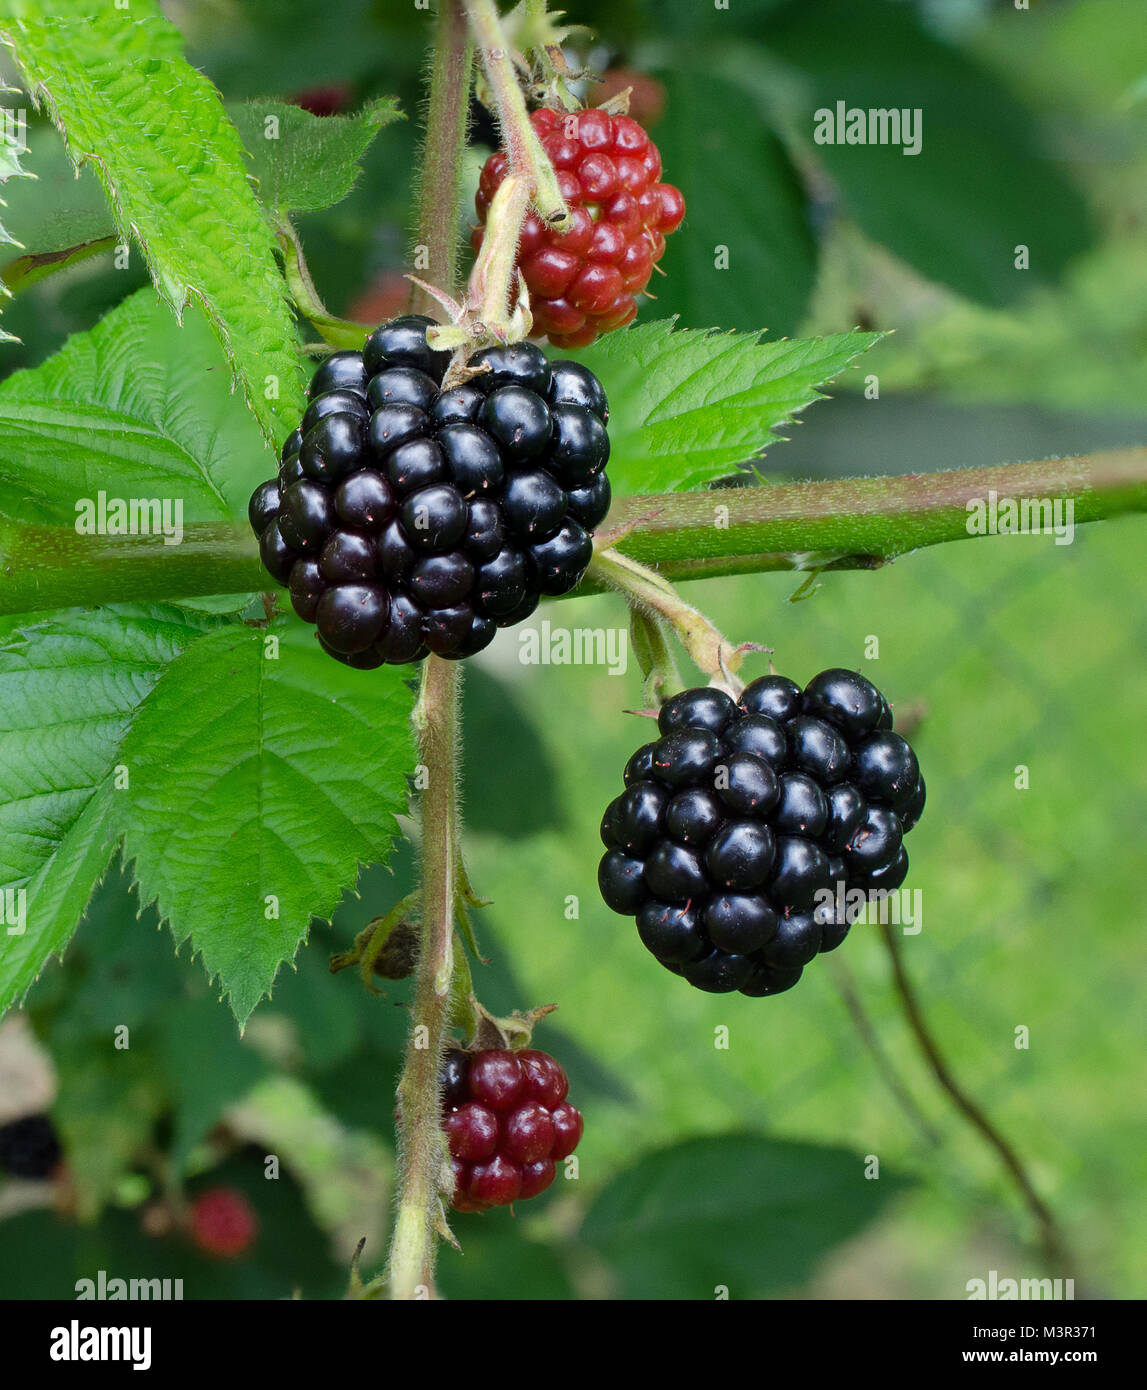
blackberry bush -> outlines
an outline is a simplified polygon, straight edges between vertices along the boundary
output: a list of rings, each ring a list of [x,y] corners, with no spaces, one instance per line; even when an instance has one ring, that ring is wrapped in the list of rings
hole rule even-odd
[[[608,402],[598,378],[575,362],[550,360],[529,342],[485,349],[470,359],[473,372],[463,384],[441,389],[450,354],[431,350],[425,338],[430,318],[410,315],[380,326],[361,351],[337,351],[320,366],[311,381],[307,413],[283,446],[278,477],[260,484],[251,497],[248,515],[267,571],[288,590],[296,614],[317,626],[320,643],[331,656],[358,669],[421,660],[431,653],[454,659],[469,657],[490,644],[498,628],[514,625],[532,614],[541,597],[565,594],[579,582],[592,555],[592,533],[610,509]]]
[[[591,343],[599,334],[624,326],[637,315],[636,296],[644,291],[665,250],[665,237],[679,227],[685,215],[685,201],[678,188],[661,181],[661,154],[640,123],[626,115],[613,116],[597,107],[570,113],[543,108],[529,118],[557,174],[558,188],[572,214],[571,225],[558,232],[532,212],[524,221],[518,252],[519,267],[529,291],[535,331],[546,334],[555,347],[576,347]],[[476,210],[481,225],[510,166],[507,153],[498,150],[484,164],[476,197]],[[471,240],[476,251],[482,246],[485,225],[477,226]]]
[[[701,990],[763,996],[791,989],[815,955],[838,948],[862,908],[850,891],[899,888],[909,869],[903,842],[924,809],[925,783],[909,743],[892,729],[892,709],[873,684],[855,672],[830,668],[801,688],[787,677],[768,675],[748,684],[738,701],[714,687],[686,690],[663,703],[657,720],[661,737],[637,750],[625,769],[626,790],[608,806],[601,822],[600,892],[612,910],[635,917],[641,941],[664,966]]]
[[[538,1050],[488,1049],[472,1053],[454,1049],[446,1053],[441,1076],[443,1121],[449,1143],[454,1180],[453,1205],[458,1211],[475,1212],[537,1196],[550,1186],[556,1174],[556,1164],[573,1152],[583,1133],[582,1115],[567,1101],[568,1077],[556,1059]]]

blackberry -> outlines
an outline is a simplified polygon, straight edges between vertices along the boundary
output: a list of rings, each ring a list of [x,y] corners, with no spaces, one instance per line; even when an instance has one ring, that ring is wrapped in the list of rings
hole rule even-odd
[[[801,687],[786,677],[770,675],[750,683],[736,702],[715,687],[686,690],[666,699],[658,714],[659,738],[638,748],[624,768],[625,790],[609,804],[601,821],[600,891],[609,908],[635,918],[641,943],[668,969],[702,990],[762,997],[791,989],[815,955],[837,949],[864,908],[848,890],[892,890],[901,886],[909,867],[902,841],[923,812],[927,791],[914,751],[891,727],[892,711],[880,691],[856,672],[831,668]],[[575,396],[580,382],[574,374],[562,389]]]
[[[462,1212],[477,1212],[541,1194],[556,1177],[556,1164],[574,1152],[583,1132],[582,1116],[567,1100],[568,1078],[557,1060],[538,1050],[491,1049],[472,1053],[452,1048],[446,1053],[440,1073],[443,1125],[448,1139],[454,1180],[453,1207]]]
[[[680,190],[661,181],[661,155],[639,122],[626,115],[612,116],[602,109],[585,109],[575,113],[544,108],[533,112],[530,121],[557,173],[558,184],[571,213],[570,224],[561,232],[548,228],[536,214],[527,215],[518,247],[519,268],[530,293],[535,329],[559,347],[581,346],[631,321],[637,312],[636,296],[643,293],[665,249],[665,238],[680,225],[686,210]],[[509,168],[505,150],[491,155],[482,169],[475,204],[480,224],[485,224],[490,205]],[[592,405],[592,391],[571,372],[549,396],[553,404]],[[529,363],[498,357],[499,370],[515,381],[528,373]],[[479,224],[471,238],[475,251],[481,245],[485,228]]]
[[[25,1116],[0,1126],[0,1170],[19,1178],[40,1179],[49,1178],[59,1164],[62,1154],[59,1138],[53,1123],[45,1114]]]
[[[609,512],[607,397],[595,375],[577,362],[550,361],[540,349],[526,342],[482,350],[470,361],[475,375],[462,385],[441,389],[450,354],[431,350],[425,339],[429,318],[406,316],[376,328],[360,352],[335,352],[314,372],[301,425],[284,441],[277,477],[256,487],[247,511],[265,569],[288,591],[297,616],[317,626],[320,643],[332,657],[360,670],[421,660],[431,652],[460,660],[488,647],[498,628],[512,626],[533,614],[541,597],[563,595],[578,584],[592,556],[592,533]]]

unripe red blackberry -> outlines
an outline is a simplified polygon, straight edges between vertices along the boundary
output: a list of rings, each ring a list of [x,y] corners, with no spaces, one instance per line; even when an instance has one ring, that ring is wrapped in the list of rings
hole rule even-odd
[[[455,1185],[452,1203],[457,1211],[476,1212],[536,1196],[550,1186],[556,1174],[556,1164],[571,1154],[582,1136],[582,1115],[566,1100],[569,1083],[563,1068],[549,1054],[536,1050],[491,1049],[472,1053],[454,1049],[446,1053],[441,1074],[443,1126],[448,1137]]]
[[[529,290],[535,330],[559,348],[588,345],[600,334],[628,324],[637,314],[636,296],[644,291],[665,249],[665,237],[679,227],[686,210],[680,190],[661,181],[661,154],[642,126],[632,118],[591,107],[574,113],[541,108],[530,119],[556,172],[560,190],[571,213],[571,223],[562,232],[546,226],[534,212],[527,216],[519,246],[519,267]],[[481,246],[489,207],[508,170],[508,155],[499,150],[485,162],[475,200],[479,223],[471,239],[475,250]]]

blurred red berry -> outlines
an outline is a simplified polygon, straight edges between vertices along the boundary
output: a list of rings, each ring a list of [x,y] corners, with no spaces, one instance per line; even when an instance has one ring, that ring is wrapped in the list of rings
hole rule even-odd
[[[352,90],[349,83],[333,82],[312,87],[297,93],[289,99],[292,104],[298,106],[316,116],[323,117],[333,115],[345,109],[352,97]]]
[[[233,1188],[218,1187],[204,1192],[192,1201],[189,1222],[189,1232],[193,1242],[201,1252],[214,1258],[227,1259],[240,1257],[254,1245],[259,1225],[254,1209],[244,1194]]]

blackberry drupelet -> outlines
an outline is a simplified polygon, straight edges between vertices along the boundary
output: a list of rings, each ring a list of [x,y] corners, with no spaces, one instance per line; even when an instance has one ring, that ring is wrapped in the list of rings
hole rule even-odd
[[[855,672],[832,668],[814,677],[803,690],[787,677],[766,676],[748,685],[738,701],[712,687],[687,690],[668,698],[658,714],[659,739],[635,751],[624,771],[625,790],[607,807],[601,823],[600,892],[613,911],[635,917],[640,940],[668,968],[702,990],[760,997],[789,990],[815,955],[838,948],[860,910],[847,893],[898,888],[909,870],[903,840],[923,811],[926,793],[916,756],[906,740],[892,731],[891,709],[879,690]]]
[[[592,533],[609,511],[607,400],[598,378],[577,363],[549,361],[539,348],[525,342],[480,351],[469,365],[484,369],[462,385],[440,389],[450,354],[433,351],[425,341],[429,318],[408,316],[383,325],[369,336],[362,352],[335,352],[314,372],[304,419],[283,445],[279,475],[255,488],[247,511],[266,570],[287,589],[297,615],[316,626],[324,651],[357,669],[421,660],[432,651],[453,660],[473,655],[491,642],[497,630],[528,618],[543,595],[560,596],[578,584],[592,556]]]

